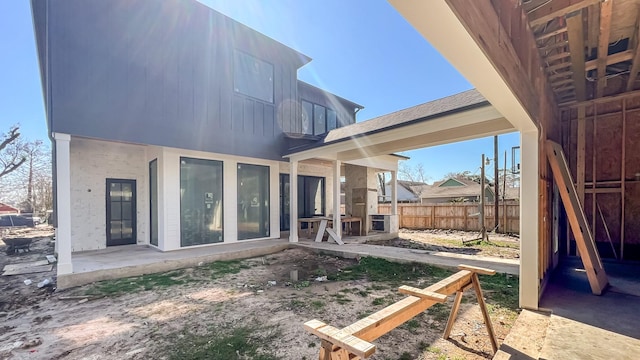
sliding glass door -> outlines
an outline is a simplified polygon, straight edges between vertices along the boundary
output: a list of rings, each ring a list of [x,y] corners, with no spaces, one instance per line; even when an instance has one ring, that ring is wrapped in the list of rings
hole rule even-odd
[[[223,238],[223,165],[221,161],[197,159],[180,157],[180,193],[181,247],[222,242]]]
[[[238,164],[237,169],[238,193],[238,206],[237,210],[238,232],[238,240],[269,237],[270,213],[269,176],[269,167],[265,166],[246,164]]]

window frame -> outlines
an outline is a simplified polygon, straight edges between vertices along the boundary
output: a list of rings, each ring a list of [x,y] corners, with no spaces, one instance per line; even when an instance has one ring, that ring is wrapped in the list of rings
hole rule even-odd
[[[238,94],[269,104],[275,104],[275,65],[272,63],[249,53],[238,49],[234,49],[232,59],[232,80],[234,93]],[[238,71],[240,71],[238,64],[238,60],[239,56],[243,56],[252,59],[253,61],[261,63],[270,67],[271,73],[270,86],[268,87],[270,92],[270,99],[265,99],[258,96],[261,94],[251,94],[238,87]]]

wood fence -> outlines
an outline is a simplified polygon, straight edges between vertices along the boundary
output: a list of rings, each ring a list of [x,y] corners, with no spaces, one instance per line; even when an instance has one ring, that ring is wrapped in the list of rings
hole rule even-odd
[[[415,229],[449,229],[469,231],[480,231],[479,210],[479,204],[467,203],[424,204],[402,203],[398,204],[399,224],[400,228]],[[519,213],[519,203],[515,202],[499,203],[499,225],[498,232],[505,233],[519,233],[519,226],[520,222]],[[489,230],[494,229],[494,204],[487,204],[485,207],[485,227]],[[380,214],[391,214],[391,204],[378,204],[378,210]]]

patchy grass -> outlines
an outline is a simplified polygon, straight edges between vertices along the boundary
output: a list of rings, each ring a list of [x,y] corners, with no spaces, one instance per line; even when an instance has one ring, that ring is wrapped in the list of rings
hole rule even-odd
[[[515,311],[518,307],[519,301],[518,294],[519,282],[519,278],[513,275],[501,274],[497,274],[493,276],[483,275],[479,275],[481,286],[489,302],[494,305],[503,308]]]
[[[345,269],[341,272],[330,276],[330,280],[353,280],[366,279],[373,281],[397,283],[401,282],[427,278],[435,280],[444,278],[452,274],[451,271],[425,264],[417,263],[404,264],[393,262],[383,259],[370,257],[366,257],[361,259],[359,263]]]
[[[231,260],[229,261],[217,261],[203,266],[202,268],[210,271],[210,277],[213,279],[217,279],[229,274],[235,274],[239,273],[243,269],[247,269],[251,267],[240,260]]]
[[[276,360],[280,359],[268,351],[269,345],[280,335],[280,331],[274,327],[269,328],[249,327],[241,327],[232,329],[210,329],[207,334],[193,334],[186,329],[172,337],[178,340],[164,349],[170,360],[226,359],[230,360],[250,359],[257,360]]]
[[[143,276],[125,278],[121,279],[109,280],[98,282],[88,287],[84,292],[86,295],[101,296],[115,296],[133,292],[146,291],[176,285],[181,285],[190,282],[198,281],[185,274],[186,273],[182,270],[163,273],[143,275]]]

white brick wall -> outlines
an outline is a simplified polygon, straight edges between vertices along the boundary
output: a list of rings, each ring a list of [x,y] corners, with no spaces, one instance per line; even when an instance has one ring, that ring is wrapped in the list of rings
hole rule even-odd
[[[106,247],[106,179],[111,178],[136,180],[137,243],[148,243],[148,210],[149,206],[148,193],[148,162],[144,146],[117,143],[72,137],[70,144],[71,182],[71,229],[72,251],[80,251],[101,249]]]

